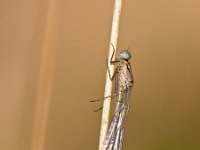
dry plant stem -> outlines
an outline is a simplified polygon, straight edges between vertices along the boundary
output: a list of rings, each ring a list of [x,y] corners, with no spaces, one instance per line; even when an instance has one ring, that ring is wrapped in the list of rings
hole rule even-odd
[[[113,16],[112,28],[110,42],[109,47],[108,58],[108,62],[110,62],[111,57],[113,50],[111,43],[113,44],[116,49],[117,45],[118,33],[119,27],[119,23],[121,10],[122,0],[115,0]],[[110,105],[111,99],[110,97],[105,100],[104,100],[102,116],[101,127],[100,133],[99,146],[99,150],[103,150],[104,146],[103,144],[104,140],[105,139],[109,124],[109,119]],[[105,88],[104,97],[110,96],[112,93],[112,82],[109,77],[108,73],[107,71],[106,77],[106,81]],[[110,66],[110,63],[108,63],[110,70],[111,74],[113,74],[114,70],[114,66]]]

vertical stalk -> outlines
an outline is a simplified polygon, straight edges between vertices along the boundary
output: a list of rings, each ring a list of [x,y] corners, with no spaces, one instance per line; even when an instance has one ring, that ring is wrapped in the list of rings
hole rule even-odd
[[[119,25],[120,16],[121,12],[122,0],[115,0],[113,16],[112,28],[110,40],[108,56],[108,62],[110,62],[111,57],[113,50],[111,43],[113,44],[116,49],[117,45],[117,41],[118,37]],[[103,150],[104,147],[103,143],[106,136],[107,131],[108,129],[109,121],[110,103],[111,99],[110,97],[105,100],[104,100],[102,116],[101,125],[100,135],[99,144],[99,150]],[[109,77],[108,72],[106,74],[106,81],[105,88],[104,97],[110,96],[112,93],[112,83]],[[114,66],[110,66],[110,63],[108,63],[110,70],[111,74],[113,74],[114,70]],[[114,57],[115,59],[115,56]]]

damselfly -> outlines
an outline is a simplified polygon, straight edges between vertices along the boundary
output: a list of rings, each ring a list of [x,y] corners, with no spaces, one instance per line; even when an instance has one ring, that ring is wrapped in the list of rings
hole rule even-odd
[[[128,49],[121,51],[119,55],[114,59],[113,57],[115,52],[115,48],[112,44],[113,50],[113,52],[111,57],[110,62],[107,62],[107,69],[109,74],[110,80],[114,81],[115,85],[114,92],[111,96],[112,99],[112,97],[116,97],[116,104],[113,118],[112,119],[110,126],[103,144],[104,144],[104,150],[122,150],[122,147],[124,138],[124,134],[125,120],[128,113],[129,107],[129,103],[131,94],[131,90],[133,86],[134,82],[134,79],[131,67],[129,60],[132,58],[131,54],[128,50]],[[113,75],[111,75],[109,68],[108,63],[110,63],[110,65],[117,65],[116,67]],[[103,98],[106,99],[106,98],[107,97]]]
[[[131,94],[131,90],[133,86],[134,82],[134,79],[131,66],[129,61],[132,56],[128,49],[121,51],[119,55],[113,60],[115,49],[113,45],[113,53],[110,62],[111,65],[116,64],[118,64],[114,72],[113,76],[111,76],[110,71],[108,66],[108,71],[110,79],[115,81],[115,88],[114,95],[116,95],[116,105],[114,115],[112,120],[108,131],[104,142],[104,149],[107,150],[122,150],[122,148],[124,137],[124,125],[126,117],[128,113],[129,107],[129,103]]]

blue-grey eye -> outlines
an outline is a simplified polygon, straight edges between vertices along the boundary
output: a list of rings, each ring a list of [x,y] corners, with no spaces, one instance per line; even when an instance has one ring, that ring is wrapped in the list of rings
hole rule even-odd
[[[129,60],[132,56],[131,54],[128,50],[124,50],[122,51],[121,51],[119,55],[119,59],[125,60]]]

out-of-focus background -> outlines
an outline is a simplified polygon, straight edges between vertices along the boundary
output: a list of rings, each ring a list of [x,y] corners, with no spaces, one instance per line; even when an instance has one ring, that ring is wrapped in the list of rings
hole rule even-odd
[[[103,96],[106,69],[105,61],[109,44],[114,0],[103,0],[99,1],[89,0],[42,0],[0,0],[0,150],[94,150],[98,149],[99,132],[101,116],[101,112],[93,113],[93,110],[101,106],[103,102],[89,103],[90,100]],[[132,100],[127,122],[124,149],[129,150],[200,150],[200,18],[200,1],[194,0],[124,0],[120,23],[118,50],[129,47],[133,53],[132,65],[135,73],[135,85],[132,95]]]

